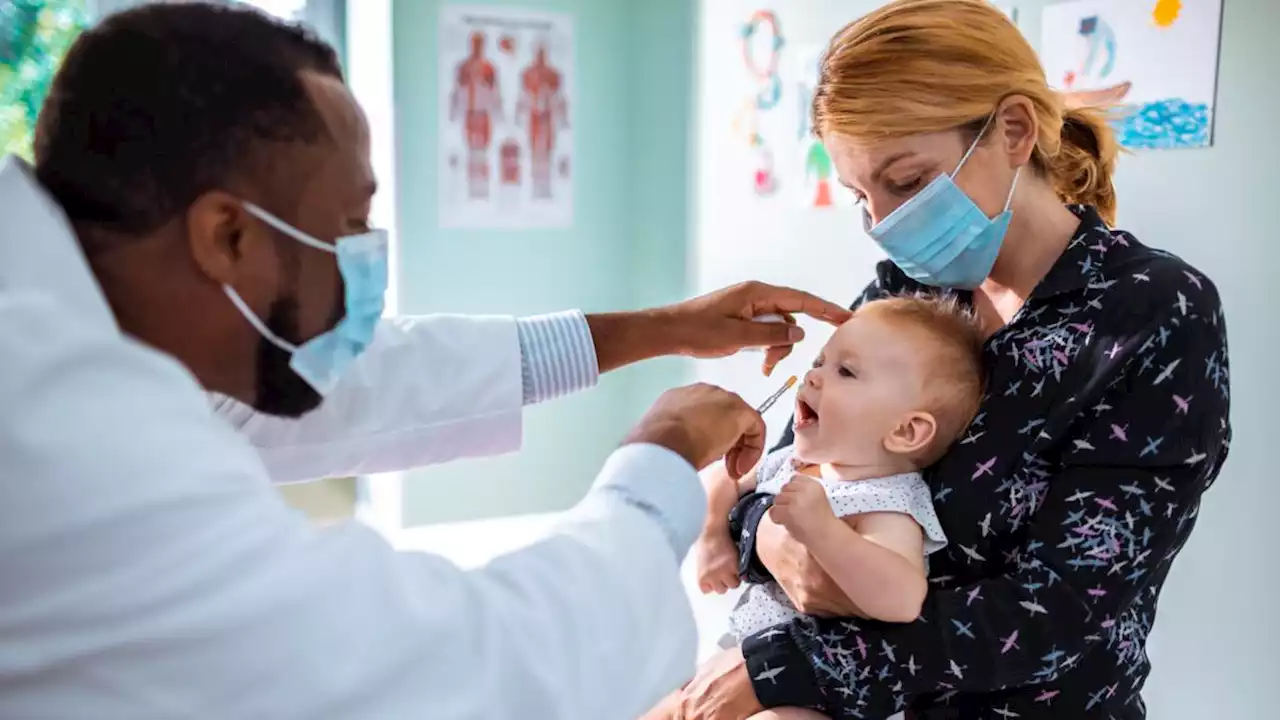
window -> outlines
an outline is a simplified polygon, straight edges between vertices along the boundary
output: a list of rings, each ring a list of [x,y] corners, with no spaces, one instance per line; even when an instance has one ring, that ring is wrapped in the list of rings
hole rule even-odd
[[[345,64],[344,20],[346,0],[225,0],[253,6],[282,19],[301,22],[310,26],[325,40],[334,46]]]
[[[242,3],[255,6],[282,19],[293,20],[302,20],[308,4],[307,0],[237,0]]]
[[[90,9],[84,0],[0,0],[0,141],[3,145],[0,152],[31,159],[32,136],[39,111],[61,59],[74,39],[90,23]]]

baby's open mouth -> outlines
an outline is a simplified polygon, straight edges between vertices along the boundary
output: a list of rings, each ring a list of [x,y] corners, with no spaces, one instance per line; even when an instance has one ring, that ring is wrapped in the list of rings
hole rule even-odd
[[[818,422],[818,413],[805,401],[801,399],[797,399],[796,405],[795,426],[797,429],[809,426]]]

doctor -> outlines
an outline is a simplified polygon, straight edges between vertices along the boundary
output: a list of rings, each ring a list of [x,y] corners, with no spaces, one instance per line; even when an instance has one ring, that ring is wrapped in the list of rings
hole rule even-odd
[[[752,465],[763,443],[761,419],[735,395],[702,385],[666,393],[608,460],[589,493],[549,539],[469,573],[428,554],[394,552],[378,535],[356,523],[316,530],[283,504],[269,482],[392,470],[517,449],[522,406],[593,385],[599,373],[659,354],[715,356],[766,345],[774,363],[801,335],[795,327],[748,322],[757,313],[805,313],[839,323],[846,311],[802,293],[752,283],[651,312],[526,318],[430,317],[379,321],[386,278],[386,238],[366,225],[373,188],[366,124],[327,45],[255,12],[190,3],[149,5],[110,17],[74,42],[39,119],[33,170],[11,158],[0,167],[0,406],[0,718],[626,718],[635,716],[692,672],[694,629],[677,568],[702,520],[703,500],[695,471],[723,455],[739,471]]]

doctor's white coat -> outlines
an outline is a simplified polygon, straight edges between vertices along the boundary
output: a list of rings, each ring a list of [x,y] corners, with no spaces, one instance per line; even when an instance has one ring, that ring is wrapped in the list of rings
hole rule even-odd
[[[270,482],[393,470],[518,448],[521,413],[520,352],[512,319],[445,317],[385,322],[371,350],[322,410],[297,422],[265,418],[226,400],[216,415],[197,381],[176,361],[122,336],[59,211],[13,160],[0,167],[0,530],[0,717],[27,720],[97,718],[346,718],[366,720],[405,718],[633,718],[693,670],[695,631],[677,567],[688,541],[674,551],[655,514],[683,539],[696,532],[705,503],[695,473],[683,459],[654,446],[630,446],[612,455],[585,501],[565,516],[560,533],[475,571],[463,571],[437,556],[395,551],[377,534],[356,522],[317,531],[284,504]]]

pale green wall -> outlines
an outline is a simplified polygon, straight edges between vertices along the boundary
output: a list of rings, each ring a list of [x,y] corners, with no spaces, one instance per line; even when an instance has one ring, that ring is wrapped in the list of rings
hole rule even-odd
[[[647,307],[680,301],[688,296],[692,282],[691,246],[693,155],[691,147],[695,120],[695,92],[696,4],[690,0],[613,0],[617,5],[626,7],[626,79],[629,96],[628,117],[629,218],[631,247],[629,279],[635,307]],[[663,390],[692,379],[692,370],[685,359],[661,359],[642,364],[622,372],[631,390],[632,416],[646,409]]]
[[[692,4],[684,0],[551,0],[535,3],[512,0],[505,5],[573,14],[577,92],[570,110],[574,129],[575,223],[571,229],[509,232],[443,230],[437,227],[437,0],[395,0],[393,22],[402,313],[451,312],[529,314],[577,307],[589,312],[628,309],[682,298],[687,284],[687,130],[691,115]],[[527,411],[525,449],[519,456],[457,463],[410,474],[404,487],[405,525],[564,509],[579,499],[605,457],[658,391],[683,379],[684,365],[668,360],[606,377],[595,391]]]

